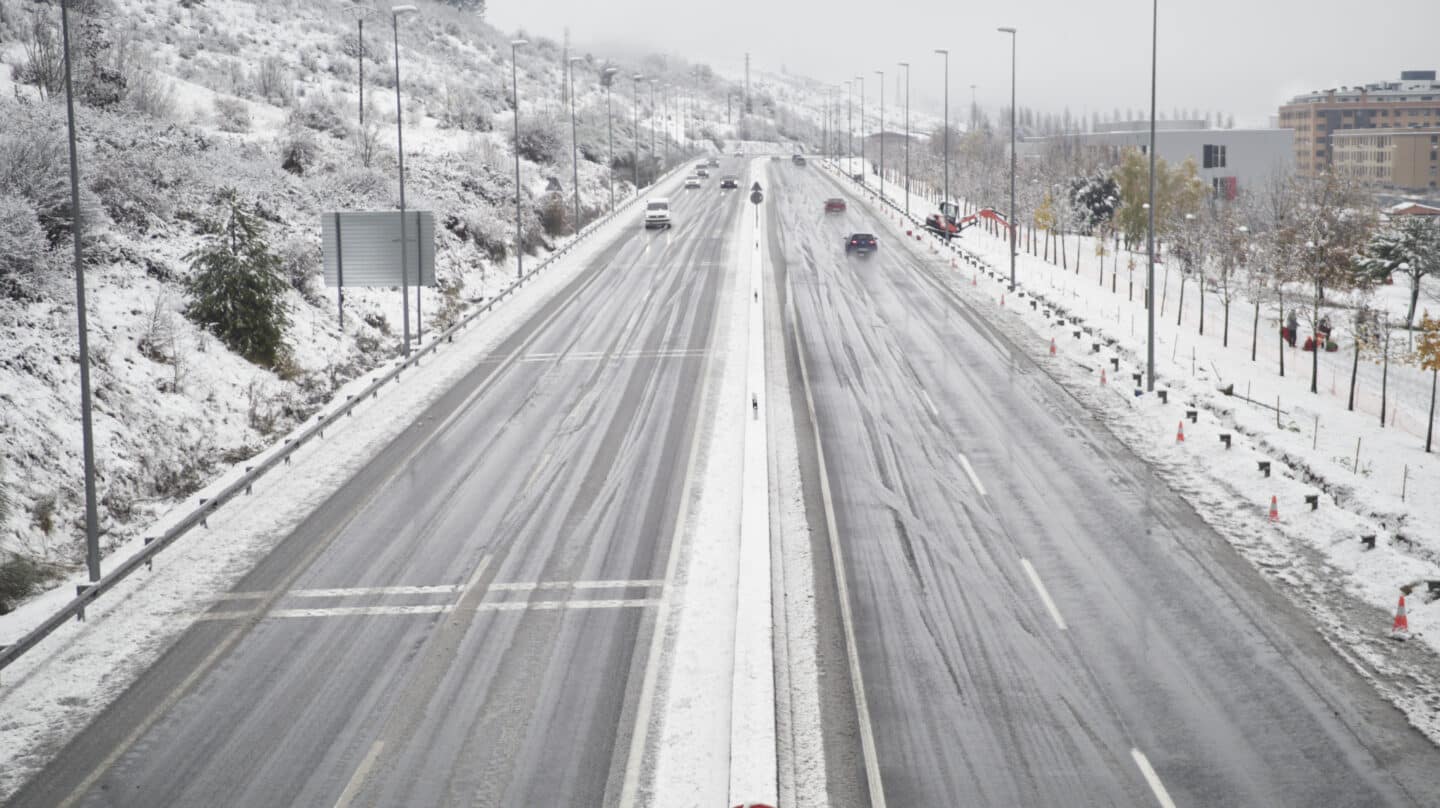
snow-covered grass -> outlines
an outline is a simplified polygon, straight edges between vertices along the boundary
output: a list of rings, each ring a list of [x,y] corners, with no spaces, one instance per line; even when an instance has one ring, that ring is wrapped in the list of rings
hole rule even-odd
[[[1023,253],[1016,262],[1019,294],[1008,292],[1008,241],[981,228],[968,229],[952,251],[919,228],[926,211],[912,203],[913,222],[902,219],[892,207],[884,215],[891,237],[911,240],[919,251],[933,253],[933,263],[959,293],[1039,361],[1196,506],[1197,511],[1316,619],[1329,642],[1433,739],[1440,743],[1440,677],[1435,654],[1440,648],[1440,602],[1426,594],[1425,580],[1440,580],[1440,465],[1410,429],[1380,428],[1376,414],[1347,411],[1343,381],[1330,393],[1330,365],[1321,364],[1320,394],[1309,394],[1310,355],[1286,347],[1287,377],[1278,377],[1278,323],[1262,308],[1260,357],[1251,363],[1249,330],[1253,307],[1232,311],[1231,346],[1223,347],[1219,328],[1209,325],[1203,338],[1197,333],[1198,297],[1192,287],[1187,295],[1184,325],[1176,327],[1178,289],[1172,285],[1166,318],[1157,318],[1156,390],[1168,390],[1168,405],[1156,395],[1139,395],[1131,374],[1144,370],[1145,317],[1140,286],[1130,301],[1124,259],[1114,292],[1108,265],[1103,288],[1090,252],[1078,275]],[[1401,587],[1412,587],[1408,622],[1420,644],[1397,644],[1388,637]],[[958,256],[967,251],[995,270],[997,280]],[[1267,517],[1272,495],[1278,499],[1279,520]],[[1375,550],[1364,549],[1363,535],[1377,536]],[[1273,475],[1266,479],[1257,464],[1270,460]],[[1220,311],[1213,298],[1206,305],[1207,319]],[[1392,364],[1391,385],[1406,370]],[[1318,510],[1312,510],[1304,498],[1318,495]],[[1402,477],[1408,476],[1408,490],[1401,500]],[[1058,350],[1054,360],[1048,356],[1052,338]],[[1231,435],[1231,449],[1220,441],[1221,434]],[[1185,441],[1176,442],[1183,421]],[[1234,384],[1235,397],[1221,391]]]

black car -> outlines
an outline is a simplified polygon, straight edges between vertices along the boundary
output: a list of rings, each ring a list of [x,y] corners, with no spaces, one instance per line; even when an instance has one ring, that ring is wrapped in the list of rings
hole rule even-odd
[[[878,250],[878,242],[875,235],[866,233],[857,233],[852,235],[846,240],[846,255],[857,254],[864,257]]]
[[[736,177],[732,176],[724,176],[720,182],[720,188],[723,190],[734,190],[738,188],[738,182]]]
[[[806,160],[803,156],[799,154],[795,154],[792,158],[792,163],[798,166],[802,166],[806,165]]]

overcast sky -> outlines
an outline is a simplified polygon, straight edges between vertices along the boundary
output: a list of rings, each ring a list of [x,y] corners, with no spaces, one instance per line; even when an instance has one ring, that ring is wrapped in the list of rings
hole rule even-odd
[[[655,48],[731,72],[739,69],[748,50],[755,67],[775,72],[782,67],[834,84],[859,74],[866,75],[868,100],[875,97],[875,70],[887,71],[887,104],[894,101],[896,62],[912,62],[911,107],[941,106],[943,68],[935,48],[950,48],[952,116],[967,108],[973,83],[981,105],[994,111],[1009,101],[1009,37],[994,30],[1002,24],[1019,28],[1018,104],[1059,113],[1067,106],[1076,114],[1148,106],[1151,3],[1144,0],[1023,0],[1011,2],[860,2],[856,0],[734,0],[700,3],[671,0],[489,0],[488,20],[508,32],[518,28],[559,39],[568,24],[577,47],[603,57],[606,48],[623,43]],[[1166,112],[1176,107],[1221,110],[1236,115],[1238,124],[1266,125],[1284,98],[1306,90],[1397,78],[1402,69],[1440,69],[1440,0],[1160,0],[1159,107]]]

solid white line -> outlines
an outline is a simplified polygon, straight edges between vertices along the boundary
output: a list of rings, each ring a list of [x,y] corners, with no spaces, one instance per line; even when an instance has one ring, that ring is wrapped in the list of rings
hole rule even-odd
[[[540,590],[559,590],[568,589],[583,590],[629,588],[651,588],[665,585],[663,580],[597,580],[591,581],[522,583],[518,582],[496,583],[489,587],[489,591],[517,591],[522,592]]]
[[[333,808],[346,808],[353,802],[370,770],[375,763],[384,745],[383,741],[377,740],[371,747],[355,771],[335,804]]]
[[[459,591],[460,587],[453,585],[442,585],[438,586],[392,586],[316,589],[292,590],[281,597],[312,598],[341,597],[375,595],[383,596],[390,595],[412,595],[453,594]]]
[[[413,615],[447,613],[454,610],[454,604],[428,604],[426,605],[392,606],[365,606],[322,608],[274,609],[261,616],[267,618],[319,618],[328,617]]]
[[[1024,569],[1045,606],[1059,629],[1063,631],[1067,630],[1067,626],[1057,607],[1032,564],[1028,559],[1022,558],[1021,562]]]
[[[660,606],[664,599],[635,599],[631,600],[615,599],[607,600],[567,600],[545,601],[488,602],[479,604],[477,610],[482,612],[497,611],[501,612],[518,611],[549,611],[575,609],[640,608]]]
[[[1132,749],[1132,756],[1159,803],[1164,808],[1177,808],[1157,774],[1144,754],[1137,749]]]
[[[958,456],[964,470],[982,497],[988,496],[987,492],[970,463],[962,452]]]
[[[939,413],[928,392],[922,389],[921,394],[927,407],[933,416],[938,417]]]

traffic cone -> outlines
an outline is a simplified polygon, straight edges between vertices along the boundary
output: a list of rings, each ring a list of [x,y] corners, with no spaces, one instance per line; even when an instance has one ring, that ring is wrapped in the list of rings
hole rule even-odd
[[[1272,494],[1272,498],[1269,511],[1269,520],[1273,522],[1279,520],[1278,505],[1278,498]]]
[[[1100,380],[1101,387],[1107,385],[1107,377],[1105,369],[1102,368]],[[1183,432],[1182,430],[1181,439],[1183,442]]]
[[[1409,639],[1409,632],[1407,612],[1405,601],[1405,597],[1402,591],[1393,623],[1391,633],[1392,639],[1403,640]]]
[[[1185,438],[1183,430],[1183,420],[1179,422],[1176,440],[1177,443],[1185,443]]]
[[[1000,299],[1000,306],[1004,308],[1005,302],[1005,297],[1003,293]]]
[[[1052,337],[1052,339],[1050,343],[1049,352],[1051,356],[1055,356],[1057,352],[1056,340]],[[1104,372],[1102,368],[1102,374]]]

